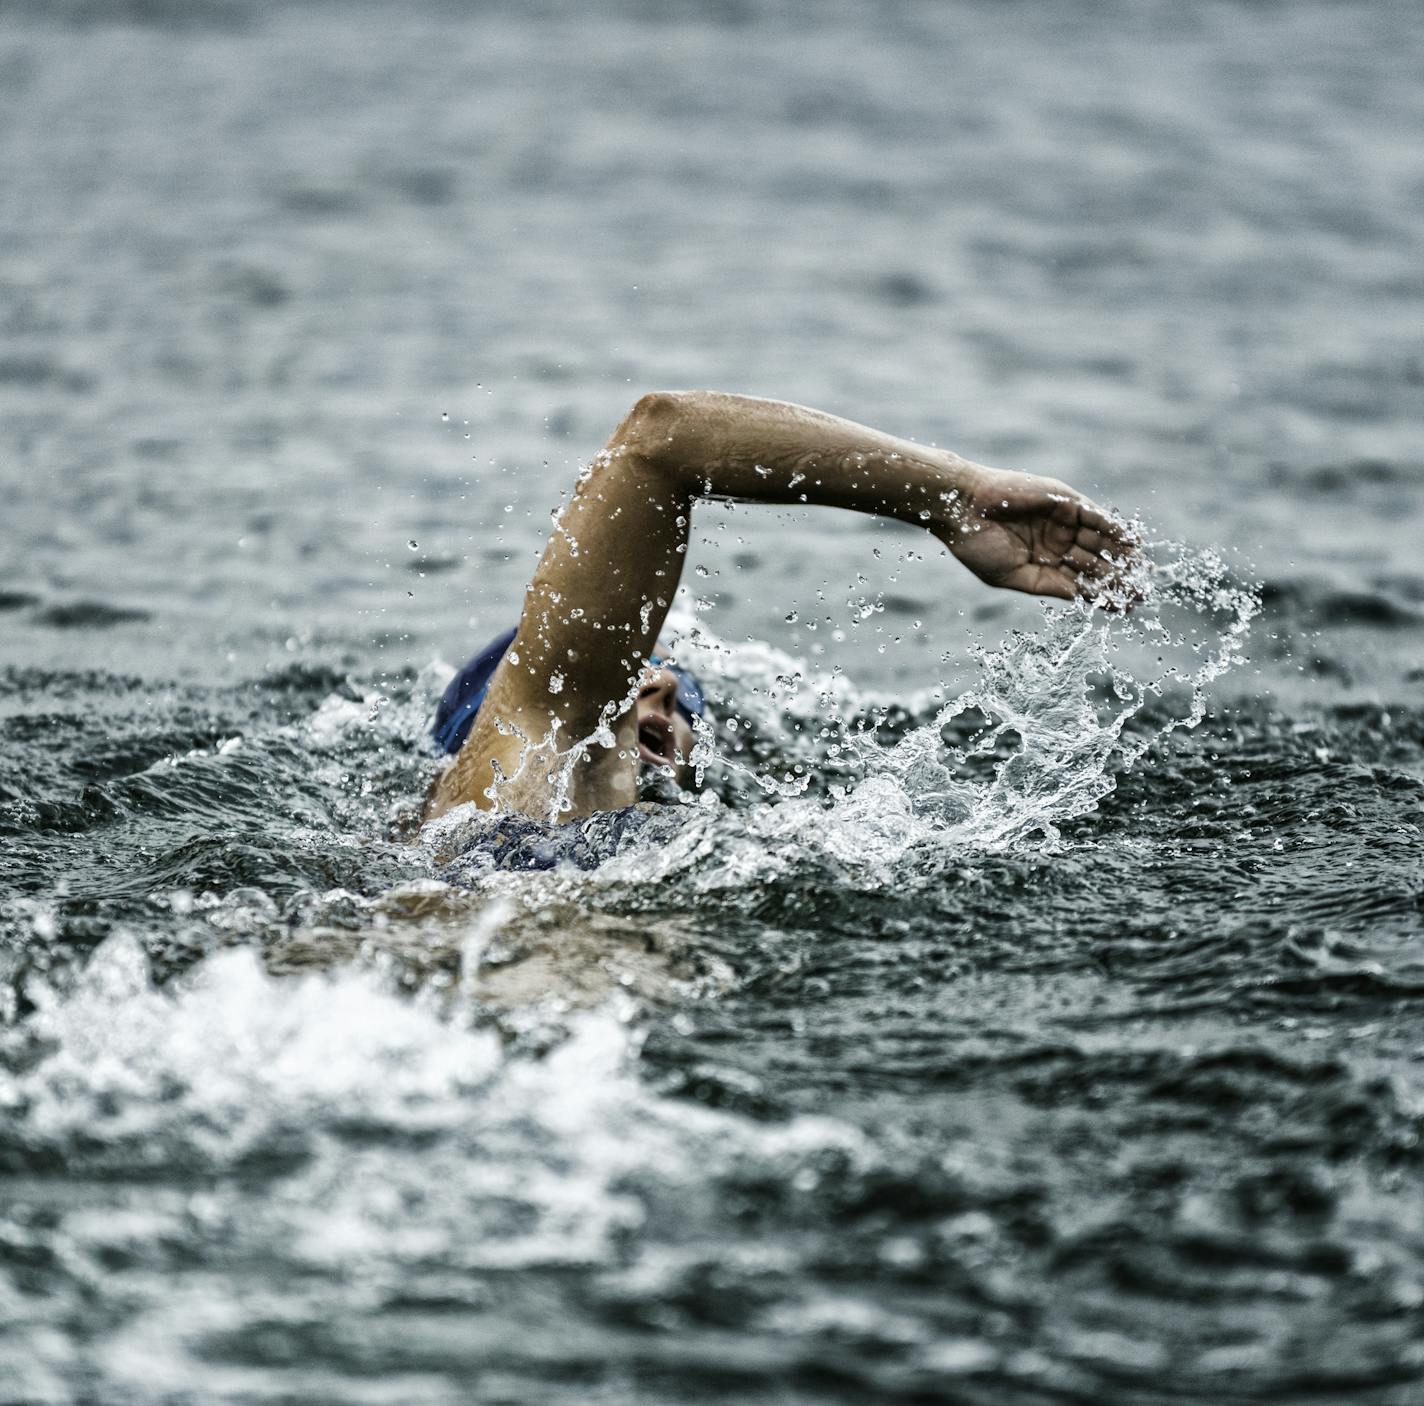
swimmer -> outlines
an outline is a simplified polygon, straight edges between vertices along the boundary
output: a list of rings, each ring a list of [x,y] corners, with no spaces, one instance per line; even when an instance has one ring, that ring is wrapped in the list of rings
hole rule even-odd
[[[487,646],[451,683],[436,719],[436,736],[455,760],[434,780],[425,808],[428,820],[464,803],[543,820],[576,818],[638,802],[640,769],[655,768],[690,784],[695,719],[705,711],[696,681],[653,652],[681,575],[694,502],[700,497],[846,508],[923,526],[975,575],[991,586],[1062,599],[1096,596],[1116,576],[1133,548],[1125,526],[1061,481],[986,466],[817,411],[782,402],[711,392],[650,393],[639,399],[580,478],[558,518],[527,591],[518,628]]]

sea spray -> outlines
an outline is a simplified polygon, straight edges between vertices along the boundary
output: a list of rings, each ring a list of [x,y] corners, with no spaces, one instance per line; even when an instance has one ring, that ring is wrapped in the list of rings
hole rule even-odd
[[[1159,738],[1203,720],[1208,686],[1237,662],[1259,603],[1256,590],[1235,580],[1220,556],[1166,541],[1148,541],[1141,562],[1107,605],[1045,605],[1039,630],[1014,632],[998,647],[974,650],[978,676],[973,685],[894,741],[881,741],[876,724],[895,700],[857,691],[843,675],[805,675],[796,661],[763,644],[728,647],[693,619],[677,622],[679,658],[723,681],[723,707],[756,717],[762,731],[778,717],[791,746],[775,769],[751,765],[719,747],[716,765],[747,777],[775,803],[702,819],[652,860],[659,875],[694,867],[711,887],[766,878],[799,864],[830,861],[859,883],[900,881],[907,852],[922,845],[999,851],[1060,845],[1062,824],[1090,811]],[[804,795],[812,768],[828,760],[852,778],[825,796]],[[947,745],[943,733],[971,719],[983,719],[961,746]],[[619,861],[648,878],[648,859]]]

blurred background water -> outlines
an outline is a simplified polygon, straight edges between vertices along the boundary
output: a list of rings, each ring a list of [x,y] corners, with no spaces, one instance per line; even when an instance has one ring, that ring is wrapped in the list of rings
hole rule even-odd
[[[898,3],[267,4],[252,0],[7,0],[0,17],[0,1402],[64,1402],[1353,1401],[1412,1406],[1424,1392],[1420,993],[1424,990],[1424,570],[1420,554],[1424,399],[1424,19],[1412,3]],[[1211,684],[1207,720],[1093,764],[1099,792],[1004,846],[905,818],[904,793],[806,736],[775,680],[799,669],[891,739],[984,677],[979,648],[1028,671],[1060,636],[1034,603],[983,590],[912,531],[849,516],[701,507],[684,603],[727,648],[721,706],[744,726],[725,746],[773,767],[798,759],[861,792],[777,806],[726,780],[716,814],[590,875],[486,875],[456,887],[409,822],[433,766],[422,733],[445,672],[512,619],[558,494],[642,390],[702,385],[803,401],[996,464],[1062,476],[1260,586],[1246,661]],[[1150,695],[1128,729],[1148,740],[1179,714]],[[990,778],[1016,745],[1004,737],[969,767]]]

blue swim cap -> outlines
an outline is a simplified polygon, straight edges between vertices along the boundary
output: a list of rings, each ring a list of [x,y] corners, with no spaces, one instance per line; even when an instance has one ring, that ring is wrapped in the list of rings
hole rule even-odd
[[[517,629],[510,629],[493,640],[461,669],[451,681],[438,705],[432,730],[438,745],[447,755],[458,752],[470,730],[486,695],[495,670],[516,636]],[[706,704],[698,682],[693,675],[670,664],[654,654],[649,662],[668,668],[676,678],[676,706],[690,722],[705,715]]]

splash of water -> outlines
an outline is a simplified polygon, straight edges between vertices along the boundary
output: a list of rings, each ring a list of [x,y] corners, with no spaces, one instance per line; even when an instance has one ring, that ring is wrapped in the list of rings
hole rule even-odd
[[[36,1011],[0,1036],[0,1150],[10,1167],[64,1163],[112,1179],[151,1175],[154,1166],[205,1178],[254,1167],[277,1168],[290,1178],[262,1211],[275,1242],[306,1264],[342,1263],[353,1248],[397,1263],[441,1254],[466,1269],[614,1262],[617,1235],[639,1224],[642,1209],[627,1197],[626,1178],[649,1165],[663,1178],[701,1179],[717,1152],[768,1158],[832,1148],[860,1150],[863,1139],[833,1119],[802,1118],[768,1130],[645,1091],[631,1067],[640,1037],[609,1009],[578,1016],[565,1042],[533,1062],[506,1052],[495,1034],[474,1027],[467,1003],[409,999],[388,988],[376,971],[353,968],[286,979],[270,977],[250,949],[215,954],[166,989],[152,986],[142,945],[131,933],[108,938],[68,990],[36,984]],[[503,920],[497,904],[484,913],[473,940]]]
[[[714,886],[765,878],[805,860],[830,860],[856,878],[878,885],[902,878],[905,856],[918,847],[1002,850],[1059,846],[1061,825],[1091,810],[1160,737],[1203,720],[1208,686],[1238,662],[1259,601],[1254,589],[1236,582],[1219,555],[1155,540],[1106,605],[1044,606],[1043,624],[1036,632],[1016,632],[997,648],[976,650],[977,681],[895,742],[881,742],[873,724],[888,700],[859,692],[841,675],[804,677],[793,660],[763,645],[729,648],[693,621],[680,621],[679,655],[690,665],[731,681],[737,711],[760,710],[762,725],[780,716],[782,735],[810,737],[813,730],[784,724],[815,719],[817,742],[853,775],[827,798],[804,796],[812,755],[778,775],[720,753],[718,764],[742,773],[780,802],[739,813],[734,837],[723,835],[709,847],[722,861],[707,872],[705,821],[657,857],[663,875],[699,867]],[[975,717],[983,719],[965,746],[946,745],[944,732]]]

